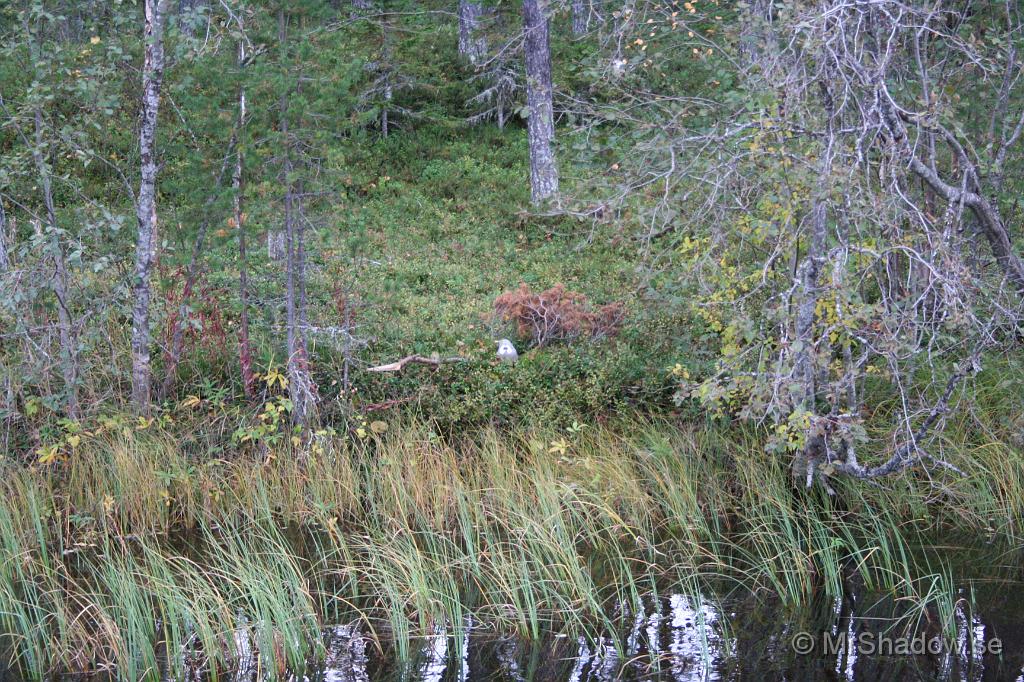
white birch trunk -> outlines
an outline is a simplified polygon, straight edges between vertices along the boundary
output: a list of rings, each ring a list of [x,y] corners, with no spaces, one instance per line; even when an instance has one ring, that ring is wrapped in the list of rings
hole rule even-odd
[[[156,188],[158,169],[155,151],[155,144],[164,62],[163,36],[168,0],[145,0],[145,54],[143,70],[143,89],[142,116],[139,139],[141,179],[137,202],[138,229],[133,289],[134,299],[132,333],[132,401],[135,409],[144,414],[149,413],[151,398],[150,311],[151,299],[151,274],[157,242],[157,219]]]
[[[8,243],[8,225],[5,212],[2,201],[0,199],[0,274],[2,274],[10,268],[10,261]]]

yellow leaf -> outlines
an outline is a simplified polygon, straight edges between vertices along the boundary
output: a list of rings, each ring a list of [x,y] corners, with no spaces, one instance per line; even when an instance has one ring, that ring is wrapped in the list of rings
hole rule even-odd
[[[58,445],[50,445],[42,447],[37,450],[37,454],[39,455],[38,462],[43,465],[51,463],[56,459],[58,452]]]
[[[201,403],[202,399],[197,396],[193,395],[188,395],[181,403],[181,408],[191,408]]]
[[[565,439],[560,439],[552,442],[548,451],[550,453],[562,455],[565,455],[569,447],[569,445]]]

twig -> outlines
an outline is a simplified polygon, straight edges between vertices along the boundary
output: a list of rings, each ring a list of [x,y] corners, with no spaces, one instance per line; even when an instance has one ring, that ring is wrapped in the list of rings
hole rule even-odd
[[[428,357],[420,355],[409,355],[395,362],[369,368],[365,371],[376,372],[401,372],[408,364],[419,364],[437,367],[443,364],[463,362],[467,359],[459,356],[454,357],[442,358],[435,356]]]

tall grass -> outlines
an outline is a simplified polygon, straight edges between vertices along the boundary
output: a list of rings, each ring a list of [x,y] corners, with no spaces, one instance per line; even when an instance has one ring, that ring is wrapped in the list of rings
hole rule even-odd
[[[217,674],[246,663],[273,677],[325,653],[318,633],[327,624],[358,620],[407,660],[410,640],[442,626],[458,632],[471,613],[474,621],[534,639],[553,628],[590,636],[619,630],[652,594],[671,589],[697,594],[710,583],[766,594],[796,608],[821,595],[840,596],[849,577],[916,606],[912,614],[938,613],[944,628],[952,625],[955,582],[931,543],[951,532],[979,533],[1014,547],[1024,499],[1024,463],[995,447],[972,449],[961,463],[968,477],[934,480],[911,474],[879,487],[849,481],[836,483],[835,495],[794,490],[785,467],[753,446],[742,432],[676,428],[664,423],[631,421],[567,435],[538,429],[511,433],[487,430],[456,441],[439,438],[426,423],[412,423],[361,443],[337,439],[317,453],[198,462],[179,450],[172,435],[153,431],[121,433],[83,443],[69,461],[49,470],[6,463],[0,482],[0,646],[16,668],[36,678],[57,670],[111,670],[124,679],[156,677],[162,668],[179,677],[188,666]]]

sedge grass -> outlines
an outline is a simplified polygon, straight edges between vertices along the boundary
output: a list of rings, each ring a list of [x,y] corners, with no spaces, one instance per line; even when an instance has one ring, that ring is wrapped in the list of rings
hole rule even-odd
[[[1024,464],[995,447],[971,449],[964,479],[935,480],[910,474],[882,487],[840,481],[835,496],[794,491],[784,465],[753,447],[747,435],[637,421],[575,433],[484,431],[456,442],[439,438],[428,425],[412,423],[362,443],[338,440],[300,458],[282,452],[226,461],[196,461],[178,448],[172,435],[150,430],[84,442],[68,462],[46,469],[7,463],[0,486],[0,646],[12,666],[35,678],[63,670],[109,670],[126,679],[156,678],[163,671],[180,678],[189,664],[222,675],[250,654],[260,672],[276,677],[324,654],[320,630],[326,624],[359,620],[407,661],[412,639],[472,620],[532,639],[554,629],[591,637],[614,631],[653,594],[672,589],[699,596],[702,585],[727,581],[737,588],[772,596],[794,609],[823,594],[840,595],[849,576],[915,606],[918,618],[929,608],[950,625],[956,597],[950,568],[926,548],[944,530],[980,531],[1013,549],[1021,516],[1019,489]]]

